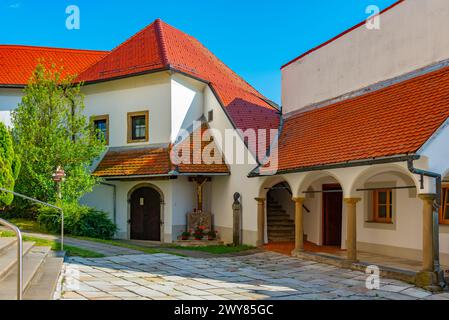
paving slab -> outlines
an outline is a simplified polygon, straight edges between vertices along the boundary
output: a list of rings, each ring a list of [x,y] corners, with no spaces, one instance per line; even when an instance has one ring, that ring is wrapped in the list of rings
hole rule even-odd
[[[407,283],[382,277],[379,291],[366,288],[366,274],[323,264],[289,257],[271,252],[257,252],[252,254],[232,257],[198,258],[176,256],[168,254],[134,254],[91,259],[69,258],[65,262],[60,282],[64,284],[55,297],[62,299],[115,299],[138,300],[144,299],[159,300],[175,299],[180,300],[255,300],[262,299],[285,300],[382,300],[449,299],[449,293],[432,293],[415,287]]]

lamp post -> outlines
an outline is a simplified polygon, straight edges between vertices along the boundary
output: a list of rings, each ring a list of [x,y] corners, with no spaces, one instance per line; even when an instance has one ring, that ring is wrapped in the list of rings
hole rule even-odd
[[[57,197],[59,200],[63,200],[62,199],[61,185],[64,180],[66,175],[64,170],[63,170],[61,166],[57,166],[55,173],[53,175],[53,181],[55,182],[56,186]],[[64,249],[64,214],[62,208],[61,210],[61,251],[65,250]]]

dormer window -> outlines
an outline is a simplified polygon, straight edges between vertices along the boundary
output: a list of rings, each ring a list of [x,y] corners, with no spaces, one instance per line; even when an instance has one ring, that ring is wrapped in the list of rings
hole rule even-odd
[[[146,142],[149,140],[148,133],[149,132],[148,127],[148,111],[144,111],[142,112],[138,112],[128,113],[128,143]]]
[[[109,142],[109,115],[100,115],[102,116],[98,116],[92,117],[93,125],[95,131],[99,140],[104,140],[108,146]]]

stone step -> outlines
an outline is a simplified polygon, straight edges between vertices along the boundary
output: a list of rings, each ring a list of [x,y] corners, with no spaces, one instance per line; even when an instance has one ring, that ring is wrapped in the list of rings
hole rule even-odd
[[[24,300],[52,300],[56,289],[59,277],[63,264],[64,258],[48,255],[39,271],[35,276],[30,285],[28,289],[24,294]]]
[[[274,237],[278,236],[282,237],[283,236],[294,236],[295,234],[294,230],[290,231],[270,231],[268,234],[268,236],[276,236]]]
[[[294,220],[290,218],[291,217],[286,215],[284,216],[272,216],[267,217],[267,221],[288,221],[286,222],[294,221]]]
[[[267,229],[269,232],[276,231],[293,231],[295,230],[295,226],[287,225],[278,225],[274,226],[270,225],[267,228]]]
[[[289,225],[294,226],[295,224],[293,220],[287,219],[276,219],[272,220],[267,220],[267,225]]]
[[[45,260],[50,250],[50,247],[33,247],[23,258],[23,291],[26,292],[30,285],[34,277],[37,273],[41,267]],[[10,271],[2,281],[0,281],[0,300],[15,300],[17,296],[17,269],[15,268]]]
[[[9,245],[6,249],[4,249],[0,256],[0,280],[2,280],[15,266],[16,268],[17,262],[17,245],[13,245],[17,242],[13,239],[13,243]],[[34,246],[34,242],[24,242],[23,245],[23,255],[25,256],[30,249]]]
[[[271,211],[273,212],[268,212],[267,217],[272,216],[282,216],[291,217],[285,212],[287,211]]]
[[[295,241],[294,237],[292,238],[288,237],[290,238],[280,237],[269,237],[268,240],[270,242],[293,242]]]
[[[16,238],[12,237],[7,237],[3,238],[0,238],[0,255],[3,255],[9,248],[10,247],[15,244],[16,240]]]
[[[268,214],[267,217],[267,219],[284,219],[291,220],[290,215],[286,214]]]

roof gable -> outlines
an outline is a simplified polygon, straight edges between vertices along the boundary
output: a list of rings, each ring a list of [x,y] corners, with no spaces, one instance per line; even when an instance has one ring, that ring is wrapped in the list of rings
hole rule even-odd
[[[285,120],[279,141],[279,171],[286,171],[322,165],[416,153],[421,147],[437,130],[449,116],[449,66],[364,95],[342,101],[328,106],[294,115]]]
[[[209,84],[220,103],[224,108],[232,123],[235,127],[243,130],[250,129],[277,129],[279,125],[279,111],[269,103],[267,99],[235,73],[208,50],[197,40],[191,36],[157,19],[150,25],[110,52],[107,56],[83,72],[78,79],[87,83],[92,82],[110,80],[128,76],[164,70],[173,70],[201,80]]]

